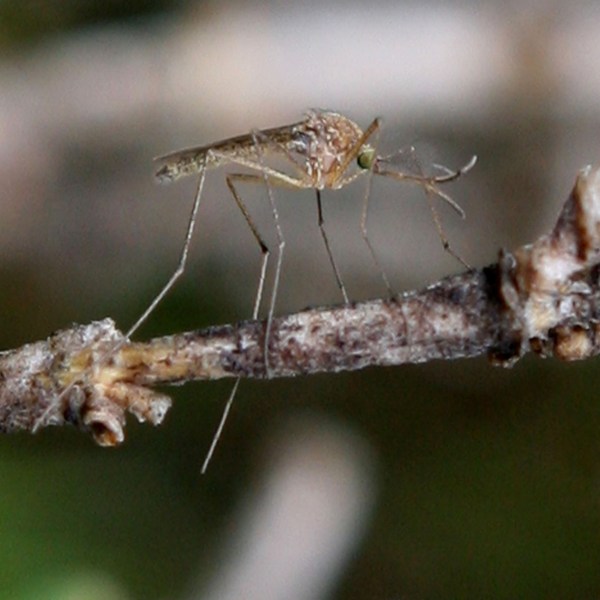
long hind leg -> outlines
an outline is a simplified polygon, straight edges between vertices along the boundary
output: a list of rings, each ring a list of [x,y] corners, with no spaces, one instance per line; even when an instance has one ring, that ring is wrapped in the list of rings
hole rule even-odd
[[[263,294],[268,260],[270,252],[265,242],[252,218],[235,185],[235,182],[243,182],[262,183],[263,179],[260,175],[235,173],[226,175],[226,183],[235,201],[251,231],[254,238],[259,246],[262,256],[261,267],[257,291],[256,293],[252,315],[253,320],[257,319]],[[206,472],[224,428],[239,386],[241,379],[239,376],[235,382],[230,393],[201,469],[202,475]]]

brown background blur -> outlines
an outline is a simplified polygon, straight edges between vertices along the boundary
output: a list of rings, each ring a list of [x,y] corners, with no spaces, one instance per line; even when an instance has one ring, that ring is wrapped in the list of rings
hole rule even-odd
[[[385,117],[379,148],[388,152],[414,144],[425,167],[436,161],[455,168],[477,153],[479,165],[450,189],[468,214],[464,222],[444,206],[439,207],[452,246],[473,266],[493,263],[500,247],[515,248],[549,230],[581,166],[600,160],[600,9],[595,2],[277,2],[91,1],[43,2],[0,3],[0,349],[47,337],[56,328],[110,316],[126,330],[168,278],[177,262],[194,190],[193,179],[165,187],[154,184],[152,157],[177,149],[298,120],[310,106],[339,110],[366,127],[374,116]],[[235,407],[207,475],[200,477],[200,467],[232,383],[198,383],[168,390],[175,404],[160,429],[129,423],[127,443],[115,450],[100,449],[73,429],[0,437],[0,598],[43,599],[241,598],[256,599],[588,598],[600,595],[600,378],[595,362],[567,365],[528,357],[511,370],[495,370],[483,359],[266,382],[242,382]],[[249,318],[261,257],[224,183],[223,172],[210,173],[186,276],[136,335],[136,339]],[[371,198],[371,238],[397,290],[419,288],[462,268],[442,248],[420,191],[389,181],[375,181]],[[277,313],[341,301],[318,231],[313,193],[275,190],[287,243]],[[350,295],[357,300],[385,295],[358,231],[363,185],[324,194],[325,222]],[[243,189],[244,197],[272,248],[276,243],[264,189]]]

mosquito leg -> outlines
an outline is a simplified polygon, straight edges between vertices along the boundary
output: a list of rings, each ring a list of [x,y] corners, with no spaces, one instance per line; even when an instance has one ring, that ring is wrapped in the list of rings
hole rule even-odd
[[[167,282],[141,315],[125,334],[122,340],[116,344],[101,357],[97,363],[89,369],[96,368],[106,362],[139,328],[147,319],[185,271],[190,246],[194,231],[204,185],[206,171],[204,163],[201,169],[195,197],[189,219],[185,238],[177,267]],[[55,404],[51,405],[39,418],[33,428],[34,433],[43,424],[56,405],[59,405],[68,392],[85,378],[90,372],[82,374],[80,378],[69,384],[58,397]]]
[[[375,118],[367,128],[351,150],[347,154],[345,159],[338,169],[337,174],[337,183],[336,187],[340,188],[352,182],[360,176],[367,172],[367,181],[364,198],[360,225],[362,237],[366,244],[374,265],[379,272],[390,297],[394,297],[396,295],[368,237],[367,225],[369,200],[372,186],[372,178],[374,173],[379,173],[380,163],[376,151],[376,147],[382,123],[381,118]],[[359,154],[367,146],[367,142],[371,139],[375,140],[371,148],[374,159],[369,167],[355,172],[348,176],[344,177],[344,174],[352,161],[358,158]]]
[[[382,122],[380,118],[375,118],[371,123],[346,157],[344,161],[340,166],[337,173],[337,188],[340,188],[352,182],[364,173],[367,173],[367,181],[363,203],[363,208],[360,225],[362,237],[366,244],[374,265],[379,272],[390,297],[394,297],[396,295],[368,237],[367,225],[370,194],[372,186],[372,178],[374,173],[379,173],[377,169],[381,166],[377,158],[372,163],[368,169],[360,170],[348,176],[344,177],[344,173],[349,166],[351,161],[357,158],[361,151],[367,144],[370,139],[374,140],[372,148],[373,156],[377,157],[376,148]]]
[[[434,167],[444,172],[445,174],[441,176],[437,176],[432,180],[436,183],[444,183],[454,181],[470,171],[476,164],[478,159],[477,155],[473,155],[467,164],[460,168],[454,171],[440,164],[434,163]]]
[[[270,251],[252,219],[248,210],[234,184],[235,181],[241,181],[257,183],[262,181],[262,177],[251,174],[230,174],[226,176],[226,182],[229,189],[245,219],[251,231],[259,246],[262,256],[261,269],[257,291],[252,316],[253,319],[257,319],[263,293],[268,259],[270,255]]]
[[[259,169],[262,175],[248,174],[231,174],[226,177],[227,184],[237,204],[260,247],[263,255],[260,278],[253,311],[253,319],[257,318],[262,297],[269,254],[269,250],[252,219],[235,186],[234,181],[259,182],[264,181],[267,191],[276,227],[278,242],[278,251],[275,275],[266,324],[264,349],[265,375],[269,377],[268,355],[270,333],[281,269],[283,251],[285,244],[279,222],[279,218],[270,183],[271,178],[277,173],[270,174],[268,170],[264,168],[261,146],[257,138],[260,133],[252,131],[257,152]],[[223,411],[220,421],[201,469],[201,474],[205,473],[221,436],[240,383],[242,378],[238,377],[235,382]]]
[[[414,163],[418,174],[406,173],[399,171],[387,170],[384,166],[389,161],[390,157],[379,157],[375,162],[373,169],[376,174],[390,177],[397,180],[415,183],[421,186],[424,190],[436,229],[444,250],[457,260],[468,269],[472,268],[452,247],[446,234],[439,214],[433,203],[433,196],[437,196],[443,200],[450,206],[464,219],[465,215],[464,211],[457,202],[439,188],[439,184],[447,183],[454,181],[471,169],[476,163],[475,155],[468,164],[456,171],[451,171],[437,164],[435,167],[446,172],[443,176],[427,176],[423,173],[419,161],[415,159]],[[415,148],[410,148],[412,155]]]
[[[271,206],[278,225],[278,214],[272,196],[271,185],[294,189],[302,189],[306,187],[302,180],[268,168],[261,168],[261,163],[253,164],[249,162],[242,162],[237,160],[232,163],[263,171],[261,175],[236,173],[228,175],[225,180],[234,198],[263,253],[263,258],[258,288],[253,313],[253,319],[257,319],[263,293],[269,250],[252,219],[235,186],[235,182],[260,183],[266,182],[270,197]],[[206,471],[222,433],[240,383],[239,377],[234,384],[222,414],[221,418],[202,467],[202,475]],[[280,251],[272,297],[266,326],[264,351],[265,355],[265,370],[268,378],[268,343],[270,332],[270,328],[281,266],[281,252],[283,248],[280,243]]]
[[[203,166],[200,172],[200,175],[194,202],[188,223],[185,239],[180,255],[179,262],[171,277],[144,312],[125,334],[125,340],[129,338],[145,321],[175,284],[185,271],[187,261],[192,238],[195,228],[197,216],[204,185],[206,170]]]
[[[396,293],[392,287],[386,273],[381,264],[368,236],[368,230],[367,223],[368,219],[369,197],[369,193],[367,192],[364,199],[360,225],[362,237],[369,251],[371,258],[383,281],[388,293],[391,298],[395,297]]]
[[[272,323],[279,285],[283,255],[285,246],[285,241],[280,224],[278,211],[276,206],[268,172],[262,167],[262,177],[265,183],[273,218],[275,224],[278,247],[277,259],[271,297],[268,312],[265,330],[264,350],[265,370],[265,375],[267,379],[270,377],[269,358],[269,345]],[[263,153],[263,145],[259,141],[259,137],[263,137],[263,143],[271,141],[257,130],[253,130],[252,134],[255,144],[259,164],[264,168]]]
[[[361,216],[360,228],[362,237],[369,251],[371,258],[383,281],[388,293],[391,298],[395,297],[396,293],[392,287],[386,273],[381,264],[368,236],[368,213],[375,163],[372,164],[368,171],[363,202],[363,208]],[[378,139],[380,125],[377,121],[377,128],[373,130],[375,143],[373,144],[375,157],[376,155],[376,146]]]
[[[270,252],[264,240],[260,234],[247,208],[235,186],[235,181],[244,181],[248,182],[259,183],[263,180],[261,176],[250,174],[230,174],[226,176],[226,183],[235,201],[259,246],[262,255],[261,266],[259,281],[252,314],[252,319],[257,320],[263,293],[267,266]],[[223,431],[236,395],[241,380],[238,376],[231,390],[220,420],[212,440],[201,469],[201,474],[205,474],[221,436]]]
[[[454,180],[462,174],[463,170],[456,171],[456,174],[451,174],[441,178],[427,178],[422,172],[420,165],[417,160],[419,175],[422,181],[428,203],[436,229],[444,250],[468,269],[472,268],[452,247],[446,234],[439,214],[433,203],[433,195],[439,196],[457,211],[464,218],[465,214],[462,208],[451,198],[437,187],[436,183],[443,183]],[[475,163],[471,161],[467,167],[468,171]]]
[[[462,264],[465,268],[470,269],[472,268],[453,248],[450,243],[443,227],[441,219],[438,212],[433,203],[432,195],[434,194],[439,195],[439,192],[433,191],[427,186],[425,189],[428,203],[437,232],[442,244],[443,249]]]
[[[221,436],[229,414],[242,377],[238,377],[235,382],[231,390],[220,420],[214,435],[201,468],[201,475],[205,474]]]
[[[345,304],[349,304],[349,299],[338,268],[332,253],[330,247],[326,231],[324,225],[321,197],[320,190],[316,189],[316,193],[318,213],[318,224],[329,258],[332,268],[333,268],[337,284],[343,296],[344,302]]]
[[[391,158],[402,153],[402,151],[398,152],[386,157],[377,157],[373,169],[376,174],[390,177],[399,181],[403,181],[415,183],[429,189],[433,194],[438,196],[442,199],[457,212],[463,220],[465,217],[465,213],[458,203],[439,188],[439,184],[449,183],[455,181],[468,172],[474,167],[477,161],[477,156],[474,155],[467,164],[456,170],[451,170],[445,166],[434,163],[433,166],[444,173],[443,175],[436,175],[428,176],[423,174],[420,162],[414,157],[415,149],[412,145],[409,149],[413,162],[413,167],[419,174],[409,173],[405,173],[401,171],[386,170],[384,164],[389,164]]]

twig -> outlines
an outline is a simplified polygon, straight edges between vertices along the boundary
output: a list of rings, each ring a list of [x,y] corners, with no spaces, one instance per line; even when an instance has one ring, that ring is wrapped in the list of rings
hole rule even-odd
[[[582,170],[553,230],[538,240],[511,253],[501,250],[498,264],[448,277],[420,291],[405,293],[393,300],[381,300],[308,310],[272,320],[268,344],[268,376],[275,377],[359,369],[375,365],[397,365],[440,359],[454,359],[487,354],[494,365],[511,366],[528,351],[565,360],[585,359],[600,353],[600,168],[587,167]],[[149,388],[154,385],[230,377],[265,378],[265,321],[249,321],[152,339],[144,343],[129,343],[109,319],[57,332],[46,340],[0,354],[0,431],[8,432],[71,423],[92,434],[98,444],[110,446],[123,442],[126,411],[133,413],[140,420],[160,424],[170,406],[170,398]],[[107,362],[105,355],[117,344],[122,344]]]

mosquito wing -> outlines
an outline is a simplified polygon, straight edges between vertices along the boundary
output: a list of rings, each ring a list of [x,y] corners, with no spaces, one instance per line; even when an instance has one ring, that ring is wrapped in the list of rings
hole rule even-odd
[[[162,164],[155,173],[156,178],[161,182],[170,182],[185,176],[199,173],[203,169],[211,169],[230,163],[246,164],[250,162],[259,163],[262,156],[273,154],[284,154],[295,149],[296,139],[295,129],[299,124],[293,124],[265,130],[261,130],[226,139],[203,146],[193,147],[176,151],[156,158],[155,161]]]

